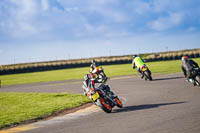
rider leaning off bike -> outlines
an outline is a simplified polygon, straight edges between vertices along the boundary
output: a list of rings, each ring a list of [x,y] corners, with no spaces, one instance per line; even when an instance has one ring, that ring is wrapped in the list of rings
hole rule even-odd
[[[183,56],[182,59],[182,63],[181,67],[185,77],[187,78],[186,81],[190,81],[189,80],[193,81],[194,75],[192,75],[192,70],[193,72],[194,68],[199,68],[198,64],[194,61],[193,60],[188,58],[188,56]]]
[[[109,86],[107,85],[105,85],[105,84],[107,80],[107,78],[104,72],[102,67],[96,67],[98,66],[95,60],[92,60],[92,63],[90,67],[90,74],[86,74],[84,77],[84,83],[83,81],[84,85],[84,95],[87,95],[87,92],[90,90],[95,91],[95,84],[98,83],[102,83],[101,86],[102,88],[106,90],[106,91],[109,95],[114,97],[114,93],[111,91]]]
[[[133,69],[137,68],[136,69],[139,73],[141,76],[141,78],[144,78],[144,73],[142,71],[142,66],[146,65],[145,64],[142,58],[137,56],[138,55],[134,55],[133,58],[132,65]]]
[[[98,66],[100,65],[94,60],[91,61],[92,64],[90,66],[90,71],[91,77],[95,79],[97,83],[98,82],[101,83],[106,83],[107,79],[106,74],[104,72],[103,68]]]

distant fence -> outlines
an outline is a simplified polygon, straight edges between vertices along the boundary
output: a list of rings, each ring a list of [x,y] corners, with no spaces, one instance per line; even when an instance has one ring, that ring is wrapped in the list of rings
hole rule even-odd
[[[80,63],[62,64],[53,65],[35,66],[30,66],[21,68],[3,69],[0,70],[0,75],[14,74],[25,73],[36,72],[45,71],[56,70],[63,69],[76,68],[85,67],[89,67],[91,63],[89,62],[81,63],[80,61]],[[111,60],[99,61],[98,63],[101,65],[108,65],[125,64],[132,63],[132,57],[120,60]],[[178,56],[160,57],[144,59],[148,62],[159,61],[176,60],[180,60],[182,56],[182,55]],[[191,58],[199,58],[200,56],[200,54],[190,54],[192,55],[187,55]]]
[[[162,61],[175,60],[180,60],[181,59],[183,55],[178,56],[178,55],[174,56],[162,57],[149,58],[145,60],[149,61],[147,62],[158,61]],[[192,54],[190,55],[186,55],[190,58],[199,58],[200,56],[200,54]]]
[[[14,74],[25,73],[35,72],[46,71],[54,70],[65,69],[74,68],[89,67],[91,63],[89,62],[87,63],[80,63],[70,64],[54,65],[42,66],[32,67],[28,66],[30,67],[18,68],[14,69],[2,70],[0,71],[0,75]],[[118,61],[112,61],[106,62],[108,61],[101,62],[97,62],[101,65],[107,65],[122,64],[131,63],[131,60],[120,60]]]

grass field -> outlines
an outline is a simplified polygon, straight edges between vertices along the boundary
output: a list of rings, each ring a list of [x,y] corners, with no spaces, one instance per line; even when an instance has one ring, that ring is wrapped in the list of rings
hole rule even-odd
[[[54,94],[34,93],[0,93],[0,128],[4,127],[7,125],[16,124],[27,120],[31,120],[45,116],[47,116],[54,112],[58,110],[68,109],[74,107],[80,106],[81,104],[86,103],[90,101],[86,96],[75,94],[62,94],[64,93]]]
[[[88,73],[89,73],[89,65],[88,67],[80,68],[69,69],[50,71],[43,72],[39,72],[20,74],[6,75],[0,76],[1,82],[2,80],[2,85],[10,85],[17,84],[34,83],[41,82],[56,81],[63,80],[78,79],[82,79],[85,74]],[[150,70],[152,71],[153,75],[156,74],[165,74],[170,73],[181,72],[181,61],[179,60],[174,60],[172,61],[166,61],[152,62],[146,63]],[[124,64],[120,65],[109,65],[103,66],[104,70],[108,77],[122,75],[127,75],[136,74],[136,71],[132,69],[132,65],[130,64]],[[193,59],[200,64],[200,58]]]

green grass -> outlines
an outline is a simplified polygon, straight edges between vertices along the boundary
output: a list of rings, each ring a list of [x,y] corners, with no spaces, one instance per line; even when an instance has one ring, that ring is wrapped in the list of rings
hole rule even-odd
[[[23,121],[35,119],[46,115],[50,115],[53,112],[74,107],[79,106],[84,103],[86,103],[90,101],[86,96],[75,94],[66,94],[62,93],[58,94],[54,94],[34,93],[0,93],[0,128],[4,127],[7,125],[15,124],[19,123]]]
[[[68,69],[51,71],[41,72],[28,73],[22,74],[4,75],[0,76],[0,78],[2,81],[2,85],[24,84],[27,83],[45,82],[52,81],[66,80],[75,79],[82,79],[85,74],[88,73],[89,73],[89,65],[88,67],[80,68]],[[165,74],[170,73],[181,72],[181,61],[179,60],[175,60],[171,61],[166,61],[152,62],[146,63],[148,67],[149,67],[153,74]],[[132,65],[130,64],[124,64],[120,65],[107,65],[103,66],[104,70],[108,77],[122,75],[127,75],[136,74],[136,71],[132,69]],[[200,62],[200,58],[198,58],[193,60],[197,61],[199,64]]]

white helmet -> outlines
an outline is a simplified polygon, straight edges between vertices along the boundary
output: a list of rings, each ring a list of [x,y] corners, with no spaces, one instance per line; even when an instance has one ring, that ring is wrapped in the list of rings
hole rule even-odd
[[[94,58],[91,62],[92,64],[96,64],[96,62]]]
[[[131,56],[134,58],[138,56],[136,55]]]

